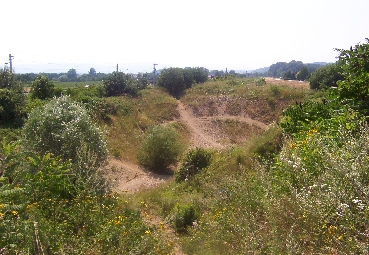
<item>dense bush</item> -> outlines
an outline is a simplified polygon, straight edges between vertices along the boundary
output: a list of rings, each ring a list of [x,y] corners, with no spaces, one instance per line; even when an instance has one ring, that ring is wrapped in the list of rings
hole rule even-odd
[[[196,148],[189,151],[188,151],[183,160],[181,165],[179,169],[176,173],[175,178],[176,182],[181,182],[189,179],[203,169],[207,167],[210,163],[211,153],[202,148]]]
[[[296,75],[296,79],[302,81],[306,80],[309,76],[310,74],[308,70],[307,66],[304,65]]]
[[[329,64],[318,69],[314,72],[311,75],[310,80],[309,78],[310,84],[310,88],[313,89],[324,89],[332,87],[337,86],[337,81],[342,80],[344,76],[342,75],[340,66],[336,64]]]
[[[126,93],[135,95],[137,91],[135,89],[132,85],[132,80],[130,76],[121,72],[114,72],[108,76],[104,81],[104,85],[106,93],[106,96],[110,97],[111,96],[118,96]]]
[[[186,69],[182,69],[182,71],[184,79],[185,88],[187,89],[192,87],[193,83],[195,83],[195,82],[192,70],[189,68],[184,68]]]
[[[347,50],[342,49],[338,50],[340,54],[338,63],[342,71],[344,78],[338,83],[338,87],[341,99],[350,99],[360,106],[360,109],[365,110],[364,114],[368,115],[369,113],[369,46],[369,40],[367,37],[366,43],[358,44],[351,48]]]
[[[0,124],[5,125],[13,125],[11,124],[21,125],[24,112],[23,108],[25,103],[25,97],[23,94],[23,90],[20,84],[16,79],[16,75],[8,70],[0,70]]]
[[[29,114],[29,118],[24,127],[24,137],[23,144],[27,149],[38,152],[42,154],[51,153],[58,156],[61,156],[64,161],[72,160],[73,163],[82,162],[86,163],[91,162],[93,166],[99,166],[105,159],[107,154],[106,145],[102,132],[91,120],[86,110],[68,97],[64,96],[51,101],[42,108],[37,108]],[[95,159],[93,164],[90,158],[85,158],[87,154]]]
[[[49,78],[45,76],[41,75],[39,75],[33,83],[32,82],[30,94],[31,98],[44,100],[50,98],[52,98],[55,94],[55,86],[52,80],[49,80]]]
[[[4,124],[5,125],[13,123],[13,122],[21,119],[22,117],[23,108],[24,102],[24,98],[22,94],[18,93],[13,90],[7,89],[0,89],[0,124]]]
[[[165,88],[169,94],[178,99],[184,91],[184,90],[192,87],[193,83],[204,83],[207,79],[207,75],[203,68],[167,68],[162,71],[157,82],[158,86]]]
[[[170,166],[176,163],[180,154],[182,150],[182,147],[179,140],[179,135],[173,128],[158,125],[148,131],[140,148],[137,156],[139,161],[142,165],[146,167],[150,170],[159,173],[164,173],[168,171]]]
[[[176,212],[174,218],[174,224],[176,232],[181,233],[185,233],[187,232],[187,228],[194,225],[198,219],[200,215],[198,208],[195,205],[191,204],[187,204],[189,205],[179,206],[179,204],[176,208]]]
[[[170,95],[171,95],[176,98],[178,98],[182,94],[186,87],[183,73],[181,68],[168,68],[163,70],[162,70],[158,80],[157,85],[166,89]]]
[[[197,67],[195,68],[191,68],[191,69],[193,76],[194,79],[196,83],[204,83],[208,78],[208,74],[206,73],[204,68]]]

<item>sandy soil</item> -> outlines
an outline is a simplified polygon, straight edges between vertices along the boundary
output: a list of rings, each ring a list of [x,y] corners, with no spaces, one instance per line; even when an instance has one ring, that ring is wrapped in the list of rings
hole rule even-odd
[[[308,88],[310,87],[309,82],[305,81],[291,80],[287,80],[272,78],[268,77],[266,78],[265,78],[268,84],[281,85],[288,85],[297,88]]]

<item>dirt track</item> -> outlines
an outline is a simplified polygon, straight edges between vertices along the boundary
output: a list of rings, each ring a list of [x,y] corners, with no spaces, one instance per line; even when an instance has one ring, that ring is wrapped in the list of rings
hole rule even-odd
[[[269,126],[261,122],[248,117],[221,115],[223,116],[217,116],[195,117],[193,114],[192,109],[178,100],[178,107],[177,109],[180,115],[179,121],[185,124],[191,133],[191,147],[211,148],[220,150],[225,148],[225,146],[219,142],[219,135],[212,133],[211,126],[212,121],[217,120],[235,120],[239,122],[245,122],[264,130]],[[110,172],[109,177],[115,184],[115,191],[133,193],[142,189],[145,189],[157,186],[163,183],[172,176],[155,174],[148,171],[139,166],[127,161],[115,159],[111,158],[108,162],[106,169]]]

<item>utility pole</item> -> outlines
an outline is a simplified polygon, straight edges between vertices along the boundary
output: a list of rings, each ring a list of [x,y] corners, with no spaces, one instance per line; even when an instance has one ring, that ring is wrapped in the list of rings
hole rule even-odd
[[[15,57],[10,54],[9,55],[9,59],[10,69],[11,74],[13,70],[12,67],[12,59]]]
[[[118,72],[118,63],[116,66],[116,72]]]
[[[153,84],[155,88],[156,80],[156,65],[159,65],[157,64],[153,64],[153,75],[154,73]]]

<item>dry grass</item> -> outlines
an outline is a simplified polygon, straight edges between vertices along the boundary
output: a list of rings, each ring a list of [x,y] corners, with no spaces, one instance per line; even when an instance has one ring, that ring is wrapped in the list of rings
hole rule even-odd
[[[137,163],[136,154],[137,149],[141,143],[142,136],[149,127],[172,121],[179,117],[176,109],[177,105],[176,100],[159,90],[149,89],[142,91],[140,96],[135,98],[125,97],[111,98],[118,107],[118,111],[115,116],[111,116],[111,120],[106,127],[108,131],[108,143],[111,154],[115,157],[125,159],[135,163]],[[181,129],[182,128],[179,124],[177,128]]]

